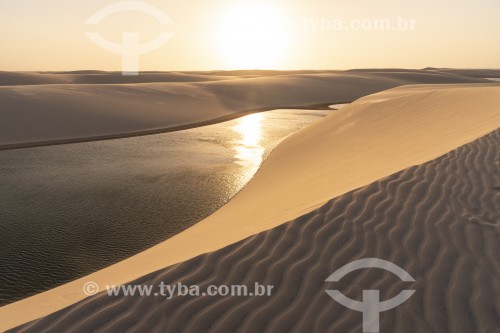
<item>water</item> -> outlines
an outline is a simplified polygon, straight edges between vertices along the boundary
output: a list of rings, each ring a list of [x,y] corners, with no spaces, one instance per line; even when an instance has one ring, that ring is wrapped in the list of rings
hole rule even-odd
[[[259,168],[264,152],[286,136],[330,113],[330,111],[290,110],[278,110],[251,115],[224,123],[182,131],[142,137],[6,151],[0,153],[0,306],[57,286],[93,272],[131,256],[163,241],[189,227],[215,211],[242,188]]]

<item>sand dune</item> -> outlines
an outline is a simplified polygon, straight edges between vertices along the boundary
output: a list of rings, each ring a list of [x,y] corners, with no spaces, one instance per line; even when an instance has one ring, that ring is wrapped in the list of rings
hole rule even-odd
[[[494,77],[500,78],[500,70],[496,69],[463,69],[443,68],[430,68],[428,69],[437,72],[445,73],[449,73],[467,76],[471,77],[484,78],[496,78]]]
[[[0,71],[0,86],[6,86],[29,85],[54,84],[60,84],[67,83],[67,80],[62,75],[50,74],[43,74],[31,72],[10,72]]]
[[[0,87],[0,149],[17,148],[62,143],[87,141],[150,134],[193,127],[229,119],[251,112],[280,108],[302,108],[315,105],[325,105],[349,102],[366,95],[397,86],[419,83],[491,83],[491,81],[452,74],[431,73],[423,71],[395,72],[379,72],[373,73],[357,72],[273,75],[249,78],[179,73],[145,73],[137,78],[126,78],[117,73],[79,73],[75,74],[33,73],[0,73],[0,81],[11,81],[13,85]],[[55,84],[55,80],[63,80],[64,84]],[[22,85],[27,80],[32,83]]]
[[[0,329],[10,328],[29,320],[38,318],[83,299],[82,285],[91,280],[103,285],[125,283],[157,270],[227,246],[296,218],[317,208],[334,198],[415,165],[425,163],[483,136],[500,126],[500,84],[442,85],[402,87],[365,97],[311,126],[289,137],[275,149],[249,184],[223,208],[188,230],[144,252],[89,276],[19,302],[0,308],[0,317],[9,319],[2,323]]]
[[[403,289],[416,289],[414,296],[396,309],[381,314],[380,327],[382,332],[495,332],[498,328],[498,309],[495,303],[500,297],[500,265],[495,254],[500,253],[498,237],[500,203],[497,199],[499,182],[497,164],[500,129],[423,165],[415,166],[332,200],[320,208],[293,221],[216,251],[151,274],[131,283],[144,285],[175,284],[180,281],[185,285],[200,285],[203,291],[211,285],[247,285],[251,291],[255,283],[275,286],[271,297],[178,297],[168,300],[161,297],[111,297],[104,293],[85,300],[49,316],[16,329],[12,332],[234,332],[361,332],[361,315],[336,303],[324,291],[328,289],[339,289],[353,299],[360,299],[364,289],[380,289],[384,299],[391,299]],[[404,267],[417,281],[409,285],[380,270],[365,270],[353,273],[338,283],[325,283],[325,279],[338,268],[359,258],[383,258]]]
[[[446,77],[451,75],[478,79],[500,77],[500,70],[490,69],[448,69],[428,68],[421,70],[385,68],[378,69],[356,69],[343,71],[337,70],[285,70],[281,71],[271,70],[242,70],[171,72],[145,71],[138,76],[124,76],[119,72],[112,72],[89,70],[58,72],[12,72],[0,71],[0,86],[59,84],[120,84],[166,82],[199,82],[278,76],[332,74],[351,74],[355,73],[368,74],[383,74],[398,73],[402,75],[409,74],[432,75]]]
[[[198,82],[224,80],[230,79],[232,77],[211,75],[207,73],[198,75],[193,73],[171,72],[144,72],[137,76],[123,76],[121,72],[85,71],[63,72],[10,72],[0,71],[0,86],[36,85],[53,84],[120,84],[141,83],[164,82]]]
[[[197,75],[185,73],[170,72],[172,73],[142,73],[138,76],[124,76],[120,73],[116,73],[112,74],[108,73],[95,74],[91,75],[78,75],[74,76],[71,82],[73,84],[118,84],[141,83],[164,82],[200,82],[224,80],[228,80],[229,78],[225,76],[207,75]]]

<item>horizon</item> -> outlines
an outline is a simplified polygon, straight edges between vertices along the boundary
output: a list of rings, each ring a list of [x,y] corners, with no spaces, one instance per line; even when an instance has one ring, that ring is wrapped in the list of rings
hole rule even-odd
[[[342,72],[347,71],[380,70],[382,71],[387,70],[417,70],[421,71],[432,70],[500,70],[500,66],[496,68],[494,67],[433,67],[415,68],[405,67],[407,68],[399,67],[382,67],[360,68],[344,68],[328,69],[324,68],[310,69],[263,69],[259,68],[241,69],[217,69],[195,70],[197,69],[189,70],[185,70],[181,69],[177,70],[140,70],[138,74],[145,73],[167,73],[171,72],[184,73],[200,73],[223,72],[301,72]],[[0,72],[36,73],[51,73],[55,74],[74,73],[96,72],[111,73],[121,73],[120,70],[81,69],[55,70],[8,70],[8,71],[0,69]]]

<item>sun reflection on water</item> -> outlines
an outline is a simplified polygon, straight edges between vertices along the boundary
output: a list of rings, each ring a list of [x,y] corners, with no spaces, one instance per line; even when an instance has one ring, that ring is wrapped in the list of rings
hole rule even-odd
[[[234,157],[237,159],[237,163],[252,170],[258,168],[262,161],[264,150],[264,148],[261,144],[262,138],[262,121],[264,117],[262,114],[255,113],[238,119],[237,123],[233,128],[239,137],[239,139],[235,140],[235,144],[234,148],[236,152]]]

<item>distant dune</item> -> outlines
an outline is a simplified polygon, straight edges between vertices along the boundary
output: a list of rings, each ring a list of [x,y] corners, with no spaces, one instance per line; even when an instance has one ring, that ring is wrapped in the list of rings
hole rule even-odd
[[[500,78],[500,70],[498,69],[462,69],[442,68],[429,68],[429,70],[442,73],[450,73],[454,74],[467,76],[472,77],[482,78],[486,77],[493,78]]]
[[[119,84],[142,83],[165,82],[196,82],[213,81],[229,79],[231,77],[211,75],[207,73],[200,75],[190,73],[174,72],[143,72],[138,76],[123,76],[121,72],[85,71],[63,72],[4,72],[0,71],[0,86],[36,85],[53,84]]]
[[[327,301],[318,281],[328,276],[327,272],[351,259],[374,255],[391,260],[415,274],[421,293],[411,302],[384,318],[401,331],[410,331],[417,322],[419,331],[440,332],[449,328],[455,332],[465,332],[474,327],[491,328],[496,322],[492,299],[498,296],[499,271],[493,254],[499,252],[492,241],[496,226],[498,202],[492,202],[498,184],[495,163],[498,140],[498,132],[447,155],[450,151],[468,144],[498,129],[500,122],[500,85],[493,83],[451,85],[412,85],[393,89],[365,97],[289,137],[272,152],[250,183],[224,207],[186,231],[133,257],[76,281],[1,308],[0,317],[9,319],[0,323],[0,329],[6,329],[49,314],[84,299],[82,285],[90,280],[102,285],[126,283],[142,277],[159,281],[192,272],[189,278],[199,281],[199,276],[227,281],[272,281],[281,287],[276,297],[267,300],[250,298],[242,304],[238,299],[213,304],[209,299],[185,300],[185,310],[158,299],[107,299],[101,295],[35,323],[34,330],[48,327],[94,329],[124,329],[135,323],[137,331],[169,327],[174,333],[181,323],[191,332],[213,323],[212,329],[236,327],[258,332],[262,325],[274,332],[286,331],[296,319],[298,328],[312,324],[320,332],[334,328],[339,332],[352,331],[356,315],[346,314],[344,322],[328,311],[333,305],[331,300],[323,310],[316,308]],[[363,92],[375,89],[378,82],[394,84],[402,79],[372,77],[370,73],[358,76],[323,74],[315,75],[288,76],[295,90],[288,90],[292,101],[317,100],[323,93],[346,98],[362,92],[353,88],[364,80]],[[256,80],[236,80],[231,87],[225,81],[210,83],[213,91],[225,91],[229,94],[222,98],[227,107],[241,104],[229,97],[253,91],[268,104],[280,95],[286,97],[286,80],[280,76]],[[210,252],[214,253],[149,276],[150,273]],[[249,237],[296,219],[293,223],[233,245]],[[367,274],[361,281],[370,286],[383,282]],[[342,83],[343,90],[324,86],[335,78]],[[250,82],[259,83],[258,87],[245,90],[241,86]],[[443,313],[446,304],[456,317]],[[255,316],[242,315],[251,308]],[[308,303],[311,296],[318,300],[317,304]],[[264,84],[275,87],[273,91],[263,88]],[[253,101],[253,92],[245,102]]]
[[[425,83],[492,83],[488,80],[433,71],[401,70],[361,70],[341,72],[329,71],[323,72],[317,71],[293,72],[253,71],[194,73],[162,73],[148,72],[136,77],[124,77],[119,73],[84,72],[64,73],[22,73],[0,72],[0,112],[0,149],[5,149],[123,137],[156,133],[203,125],[229,119],[251,112],[280,108],[300,108],[349,102],[366,95],[402,85]]]

